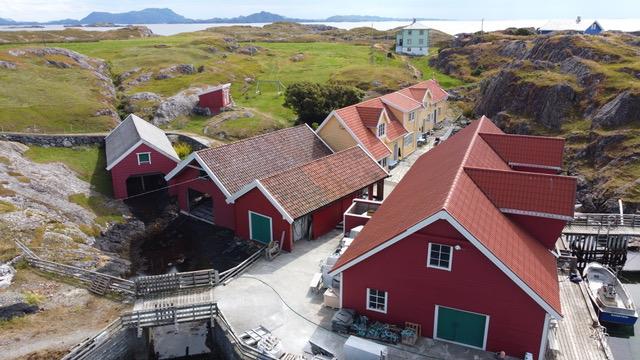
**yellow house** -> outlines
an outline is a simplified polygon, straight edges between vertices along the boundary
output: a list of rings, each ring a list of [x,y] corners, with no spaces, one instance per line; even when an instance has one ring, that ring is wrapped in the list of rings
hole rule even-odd
[[[444,120],[447,112],[447,99],[448,95],[438,84],[435,80],[428,80],[404,89],[350,106],[332,111],[317,129],[318,135],[335,151],[343,150],[358,144],[362,145],[372,157],[384,167],[394,166],[398,162],[415,151],[418,137],[432,129],[434,125]]]

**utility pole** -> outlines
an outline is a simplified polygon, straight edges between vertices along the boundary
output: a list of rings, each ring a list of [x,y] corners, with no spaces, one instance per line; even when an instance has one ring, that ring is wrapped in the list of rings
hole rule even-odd
[[[485,34],[484,33],[483,27],[484,23],[484,18],[482,18],[481,21],[481,35]]]

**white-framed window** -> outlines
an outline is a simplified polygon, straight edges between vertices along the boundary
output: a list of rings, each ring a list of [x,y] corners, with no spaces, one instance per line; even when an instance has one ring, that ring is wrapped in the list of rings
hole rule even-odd
[[[411,35],[412,34],[412,30],[408,30],[408,35]]]
[[[366,301],[367,307],[366,305],[367,310],[375,311],[385,313],[387,312],[388,294],[386,291],[379,290],[367,288],[367,296]]]
[[[419,39],[418,42],[421,46],[422,45],[424,44],[424,39]]]
[[[411,45],[412,43],[412,39],[407,39],[406,42],[407,45]]]
[[[410,121],[414,121],[416,116],[415,110],[414,112],[410,112],[409,115],[409,119]]]
[[[380,165],[385,168],[387,167],[387,159],[386,157],[382,159],[379,162]]]
[[[378,125],[378,137],[380,137],[385,136],[386,132],[386,124],[383,122]]]
[[[424,30],[419,30],[419,34],[422,35],[424,34]]]
[[[452,266],[452,260],[453,252],[452,246],[434,243],[429,243],[428,250],[427,267],[436,268],[450,271]]]
[[[414,136],[414,135],[415,134],[411,133],[406,135],[405,136],[403,140],[404,142],[404,146],[407,147],[413,146]]]
[[[411,52],[409,51],[412,51],[410,46],[409,48],[408,46],[407,51]]]
[[[147,164],[151,164],[151,153],[149,152],[144,152],[140,153],[137,153],[137,155],[138,165]]]

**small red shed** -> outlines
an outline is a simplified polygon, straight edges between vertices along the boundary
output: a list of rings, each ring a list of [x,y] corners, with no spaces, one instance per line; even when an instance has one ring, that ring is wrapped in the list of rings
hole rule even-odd
[[[550,174],[559,171],[562,165],[563,139],[505,135],[488,118],[483,117],[418,159],[403,179],[377,210],[335,265],[330,273],[340,276],[341,307],[354,309],[372,319],[402,325],[407,322],[420,324],[424,336],[490,351],[503,351],[521,359],[528,351],[537,359],[544,359],[550,318],[562,318],[555,258],[551,252],[564,224],[573,217],[576,186],[576,178]]]
[[[230,83],[220,85],[212,88],[208,88],[198,95],[199,97],[198,107],[202,109],[208,110],[209,114],[214,115],[219,113],[226,107],[230,106],[232,102],[230,94]]]
[[[388,174],[359,147],[334,154],[307,124],[276,131],[222,146],[198,151],[192,154],[166,176],[166,180],[176,182],[178,202],[182,212],[214,224],[232,229],[241,237],[265,243],[272,241],[282,242],[283,249],[291,251],[295,240],[306,238],[316,238],[335,228],[342,220],[342,215],[354,198],[362,193],[362,189],[372,189],[374,184],[381,183]]]
[[[171,143],[163,131],[150,123],[131,113],[127,118],[118,125],[105,139],[105,146],[107,165],[106,170],[111,171],[114,197],[118,199],[122,199],[138,194],[165,187],[167,183],[163,177],[173,169],[180,160]]]

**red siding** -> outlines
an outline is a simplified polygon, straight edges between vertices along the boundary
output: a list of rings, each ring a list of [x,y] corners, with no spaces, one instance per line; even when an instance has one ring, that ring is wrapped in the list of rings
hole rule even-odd
[[[410,236],[343,272],[342,285],[343,289],[342,304],[343,308],[351,308],[373,319],[402,325],[406,321],[422,324],[422,336],[433,337],[435,304],[490,315],[487,344],[487,350],[492,351],[504,350],[510,355],[522,358],[525,352],[532,352],[537,359],[545,316],[544,310],[539,306],[501,271],[445,221],[439,221]],[[429,242],[461,246],[462,250],[454,251],[451,271],[428,268],[426,262]],[[388,308],[386,314],[366,310],[366,288],[388,291]]]
[[[364,225],[371,219],[368,217],[358,216],[354,214],[345,214],[344,220],[345,222],[344,226],[344,230],[345,236],[348,236],[352,228],[362,225]]]
[[[344,213],[352,203],[358,192],[356,192],[319,209],[312,213],[312,239],[315,239],[335,229],[336,225],[343,221],[343,217]]]
[[[225,88],[203,94],[199,96],[199,102],[198,106],[203,108],[207,108],[214,114],[220,112],[223,107],[229,105],[229,88]]]
[[[161,173],[165,175],[175,168],[177,162],[172,159],[153,149],[145,144],[141,144],[132,152],[113,167],[110,171],[111,172],[114,198],[121,199],[128,197],[126,182],[129,177],[134,176],[157,174]],[[146,152],[151,153],[151,164],[146,164],[138,165],[137,153]],[[169,189],[170,194],[174,194],[174,188]]]
[[[249,211],[255,212],[265,216],[271,217],[273,230],[272,235],[273,239],[278,241],[284,237],[283,250],[288,251],[293,251],[293,246],[291,236],[291,225],[285,220],[281,214],[258,189],[253,189],[235,201],[236,221],[236,233],[240,238],[250,239],[249,224]]]
[[[212,198],[214,219],[212,219],[215,224],[224,227],[235,230],[235,222],[234,205],[226,203],[226,198],[222,192],[212,180],[208,179],[204,179],[192,180],[199,177],[199,170],[187,167],[174,178],[175,183],[179,184],[176,191],[178,196],[178,201],[180,209],[185,211],[189,211],[188,201],[189,203],[188,191],[190,188],[200,192],[209,194]]]

